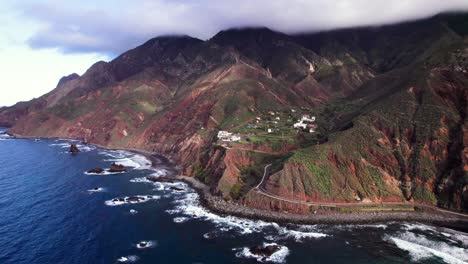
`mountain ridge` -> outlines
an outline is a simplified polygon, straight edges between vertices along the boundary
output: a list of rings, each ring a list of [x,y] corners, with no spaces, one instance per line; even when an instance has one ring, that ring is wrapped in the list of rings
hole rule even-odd
[[[466,15],[447,15],[403,24],[373,28],[348,29],[310,34],[288,35],[263,28],[222,31],[209,40],[204,41],[186,36],[154,38],[108,62],[97,62],[82,76],[63,77],[53,91],[37,99],[0,109],[0,125],[11,127],[9,132],[20,136],[80,138],[89,142],[115,148],[139,148],[156,152],[171,158],[179,164],[181,173],[194,177],[210,186],[213,193],[249,206],[265,209],[307,213],[309,209],[266,199],[251,189],[260,182],[265,164],[273,164],[265,186],[269,193],[290,199],[358,203],[365,201],[414,201],[461,211],[468,211],[466,107],[468,80],[467,68],[468,40],[461,26]],[[292,128],[294,123],[304,114],[317,116],[313,133]],[[241,135],[241,142],[226,142],[216,137],[223,130]]]

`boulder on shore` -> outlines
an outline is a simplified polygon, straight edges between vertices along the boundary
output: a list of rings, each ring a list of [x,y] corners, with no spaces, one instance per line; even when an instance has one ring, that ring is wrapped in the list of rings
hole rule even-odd
[[[109,170],[108,171],[112,173],[126,172],[127,170],[125,166],[120,164],[112,163],[112,164]]]
[[[73,154],[79,153],[80,151],[77,146],[76,144],[71,144],[70,149],[70,151],[69,152]]]
[[[95,168],[88,171],[88,173],[102,174],[104,171],[104,169],[100,168]]]
[[[148,179],[148,180],[152,182],[169,183],[174,183],[174,179],[167,177],[159,177],[151,176],[146,178]]]
[[[127,202],[140,202],[145,200],[146,199],[142,197],[132,196],[133,197],[129,197],[127,198]]]
[[[183,190],[185,189],[181,188],[175,186],[173,186],[169,188],[171,189],[169,190],[179,191],[177,192],[185,191]]]
[[[249,249],[252,254],[259,256],[265,257],[269,257],[280,250],[281,250],[281,247],[277,245],[269,245],[265,246],[256,246],[252,247]]]

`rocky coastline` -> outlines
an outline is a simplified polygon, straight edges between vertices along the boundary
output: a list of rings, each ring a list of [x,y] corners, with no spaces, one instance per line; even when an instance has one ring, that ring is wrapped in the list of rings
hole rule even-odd
[[[430,212],[422,209],[414,212],[364,212],[342,213],[331,212],[303,215],[281,212],[262,210],[245,206],[232,202],[228,202],[221,198],[211,194],[207,186],[192,177],[180,176],[176,176],[175,178],[186,183],[199,194],[202,205],[211,211],[218,214],[225,215],[231,215],[246,218],[286,224],[290,223],[295,224],[369,224],[393,221],[411,221],[444,226],[456,229],[465,229],[468,224],[468,218],[465,218],[439,212]]]
[[[468,217],[464,217],[436,211],[431,211],[425,208],[418,208],[413,212],[359,212],[345,213],[331,212],[312,214],[298,214],[258,209],[244,206],[238,203],[225,201],[222,197],[215,196],[210,192],[209,187],[192,177],[182,176],[175,166],[174,162],[170,159],[156,153],[144,150],[131,148],[110,148],[102,145],[89,143],[89,144],[103,149],[112,150],[120,150],[127,151],[144,156],[151,161],[153,166],[167,164],[169,168],[174,168],[170,172],[173,176],[175,180],[185,182],[198,193],[200,200],[202,206],[214,213],[222,215],[230,215],[245,218],[287,224],[369,224],[395,221],[418,222],[443,226],[460,230],[466,230],[468,225]],[[31,139],[37,137],[27,137],[16,135],[11,135],[17,138]],[[50,137],[45,139],[59,139]]]

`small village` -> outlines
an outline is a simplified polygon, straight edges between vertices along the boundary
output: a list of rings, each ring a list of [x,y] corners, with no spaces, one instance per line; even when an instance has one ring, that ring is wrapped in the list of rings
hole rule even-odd
[[[229,131],[220,130],[217,135],[218,144],[223,145],[230,143],[262,143],[262,141],[267,141],[271,142],[278,141],[289,142],[293,143],[295,138],[301,134],[311,134],[316,133],[318,127],[316,117],[308,111],[299,111],[292,109],[288,111],[281,112],[277,111],[267,111],[261,114],[257,115],[251,120],[236,127]]]

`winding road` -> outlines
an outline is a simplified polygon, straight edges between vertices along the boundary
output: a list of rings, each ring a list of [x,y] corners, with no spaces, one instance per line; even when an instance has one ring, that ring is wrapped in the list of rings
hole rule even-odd
[[[264,167],[264,173],[262,179],[258,185],[253,189],[263,195],[276,200],[297,204],[304,205],[326,207],[333,207],[331,208],[340,207],[351,207],[374,206],[383,206],[381,207],[390,206],[415,206],[424,208],[438,211],[439,212],[446,213],[463,217],[468,218],[468,214],[465,214],[451,211],[442,209],[437,207],[423,204],[407,202],[393,202],[371,203],[336,203],[314,202],[310,202],[291,199],[282,197],[272,194],[268,193],[263,187],[263,185],[269,175],[268,170],[273,164],[269,164]]]

